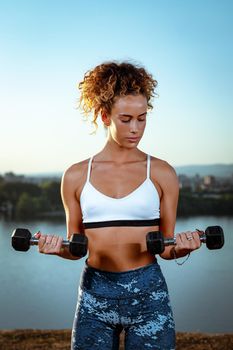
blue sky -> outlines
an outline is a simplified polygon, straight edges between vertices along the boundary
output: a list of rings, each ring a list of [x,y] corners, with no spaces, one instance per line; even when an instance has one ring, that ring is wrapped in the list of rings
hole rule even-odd
[[[0,173],[11,171],[23,173],[62,171],[72,164],[100,151],[106,141],[104,132],[101,126],[95,136],[89,134],[91,130],[88,124],[83,122],[79,112],[75,108],[78,95],[77,85],[86,71],[107,60],[130,60],[144,66],[157,80],[159,98],[154,99],[154,110],[148,116],[148,123],[144,138],[139,145],[140,149],[155,156],[167,160],[171,165],[233,163],[233,108],[232,104],[233,90],[232,86],[233,76],[233,40],[233,1],[199,0],[120,0],[116,1],[98,0],[75,1],[71,0],[48,0],[32,1],[0,0],[0,43],[1,47],[0,64],[1,81],[0,88],[1,103],[0,108],[1,127],[0,132]]]

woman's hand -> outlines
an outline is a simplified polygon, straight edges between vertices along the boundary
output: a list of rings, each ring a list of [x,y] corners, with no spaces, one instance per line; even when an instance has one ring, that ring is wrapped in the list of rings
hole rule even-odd
[[[200,248],[201,244],[200,237],[200,233],[198,233],[198,231],[188,231],[184,232],[176,234],[176,244],[174,248],[177,257],[182,257],[195,250]]]
[[[61,236],[53,235],[49,235],[43,234],[40,232],[37,233],[33,236],[38,239],[38,249],[40,253],[55,255],[59,255],[61,253],[62,245],[63,238]]]

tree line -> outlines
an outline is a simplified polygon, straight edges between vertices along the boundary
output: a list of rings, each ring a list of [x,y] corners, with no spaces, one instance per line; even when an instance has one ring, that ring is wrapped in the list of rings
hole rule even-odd
[[[3,214],[12,218],[25,219],[38,218],[44,216],[49,216],[56,213],[60,215],[63,211],[63,207],[60,194],[60,182],[56,181],[45,181],[40,184],[36,184],[23,182],[6,182],[2,180],[0,183],[0,210]]]
[[[45,181],[40,184],[36,184],[24,182],[7,182],[2,178],[0,178],[0,212],[4,215],[12,218],[25,219],[41,218],[47,216],[60,216],[64,217],[64,211],[61,199],[60,190],[60,181]],[[233,216],[233,191],[229,193],[223,193],[217,198],[210,198],[205,196],[205,192],[194,193],[187,189],[185,190],[180,190],[177,214],[177,217],[199,215],[222,215]]]
[[[193,192],[190,190],[180,190],[177,214],[178,217],[187,216],[212,215],[216,216],[220,215],[233,216],[233,190],[227,192],[223,192],[216,197],[210,197],[207,195],[211,194],[207,191],[203,191]]]

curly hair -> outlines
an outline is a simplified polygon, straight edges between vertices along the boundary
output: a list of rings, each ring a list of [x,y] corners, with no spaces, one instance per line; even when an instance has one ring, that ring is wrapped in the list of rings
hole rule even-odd
[[[87,120],[90,114],[93,113],[93,118],[92,122],[95,127],[95,132],[99,126],[96,121],[100,112],[102,111],[110,113],[116,98],[121,96],[142,94],[147,98],[148,108],[150,111],[153,107],[150,100],[156,95],[155,90],[158,82],[141,66],[127,62],[119,63],[115,61],[111,62],[106,62],[97,66],[92,70],[87,71],[84,76],[84,79],[78,85],[81,95],[79,101],[79,106]]]

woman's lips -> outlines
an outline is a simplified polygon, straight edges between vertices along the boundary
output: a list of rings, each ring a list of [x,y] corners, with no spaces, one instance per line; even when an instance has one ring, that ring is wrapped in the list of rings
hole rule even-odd
[[[127,140],[129,140],[131,142],[135,142],[139,140],[139,137],[136,137],[132,138],[127,138]]]

